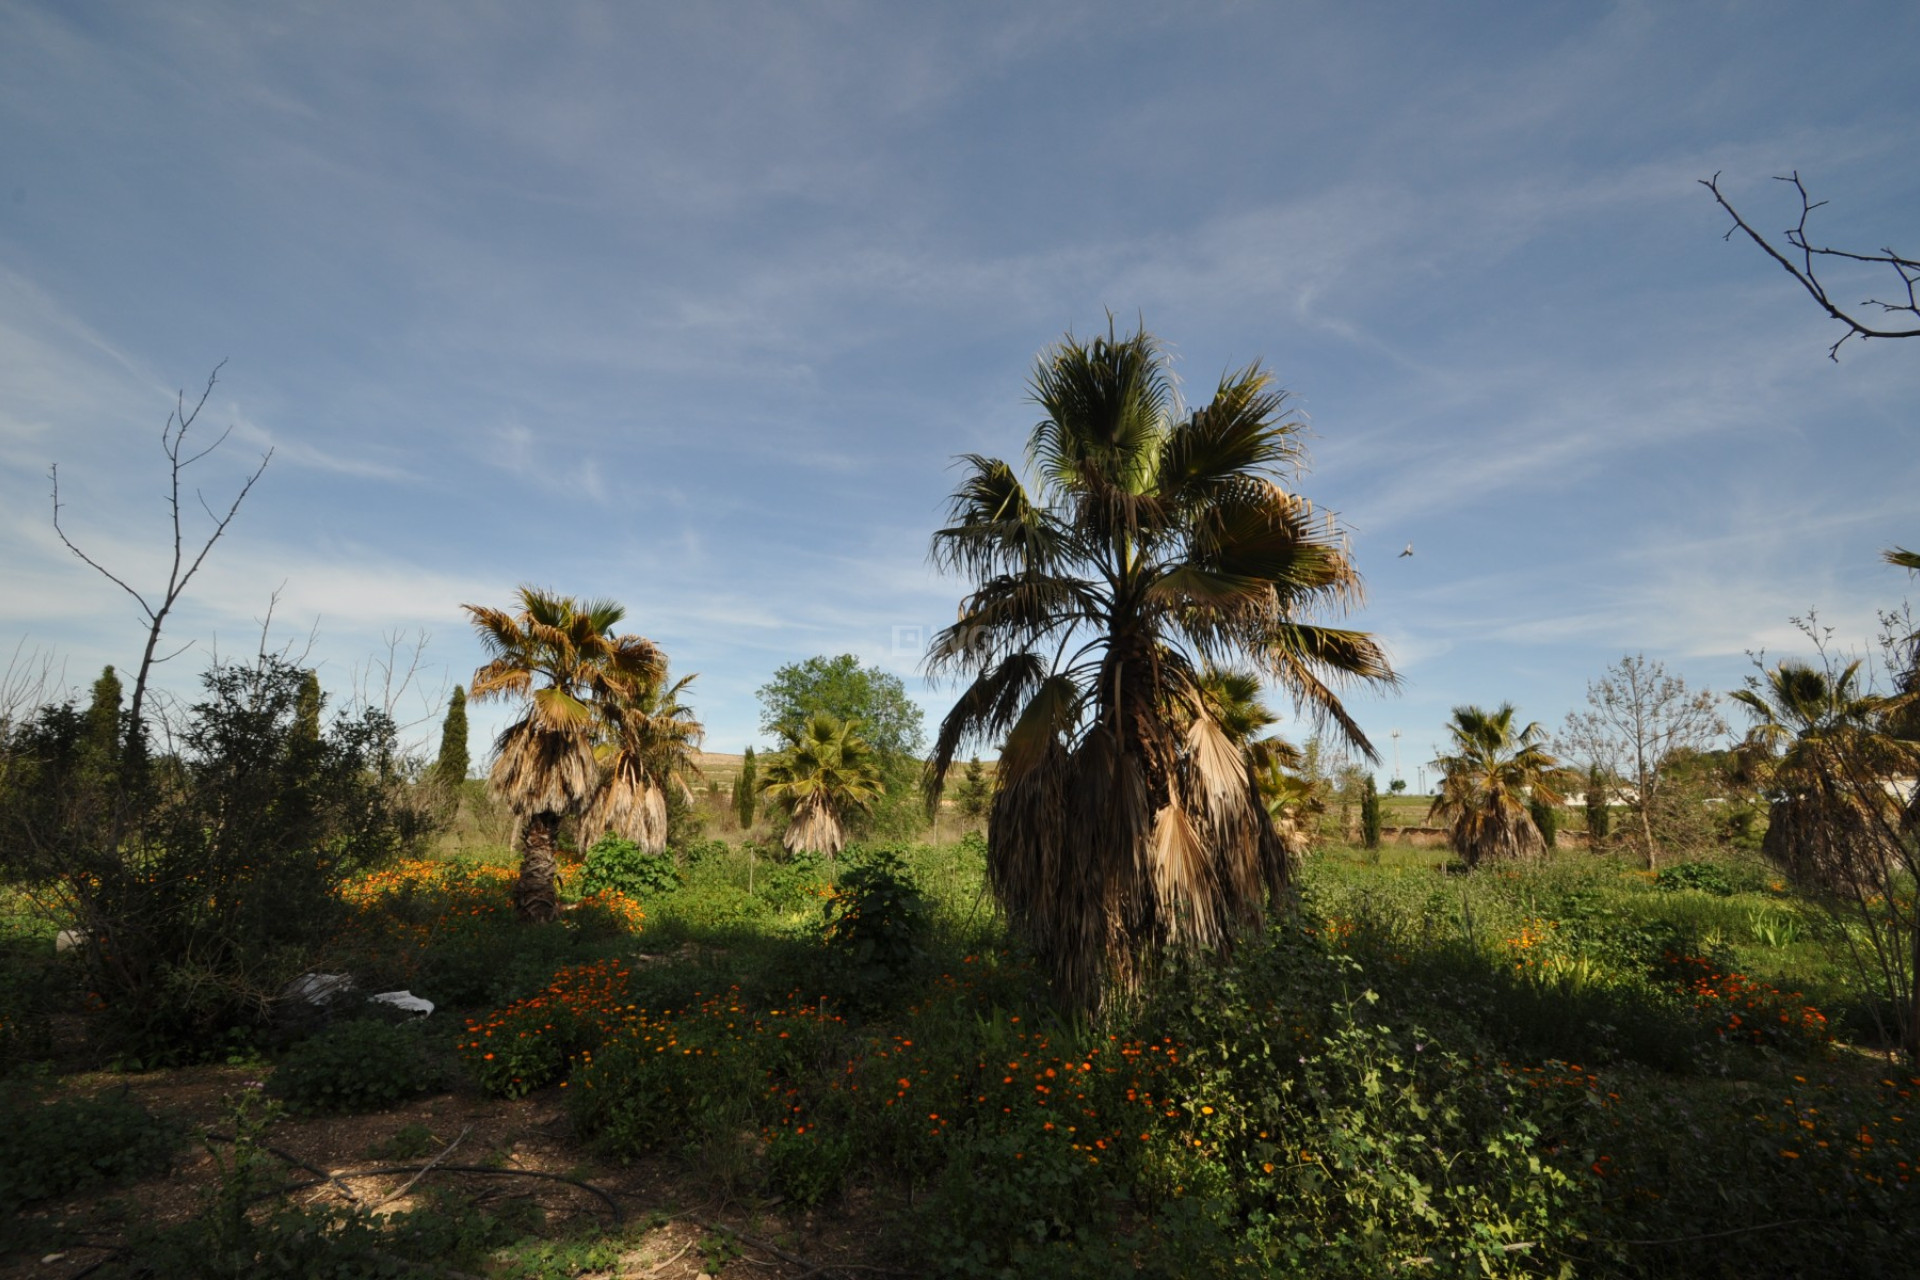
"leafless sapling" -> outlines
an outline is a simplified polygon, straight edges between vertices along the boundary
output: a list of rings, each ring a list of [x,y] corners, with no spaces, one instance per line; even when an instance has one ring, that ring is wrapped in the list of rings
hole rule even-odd
[[[231,432],[231,427],[205,447],[189,453],[185,442],[215,387],[223,361],[209,375],[206,385],[191,411],[185,406],[183,389],[161,433],[161,448],[169,463],[168,505],[171,527],[171,558],[166,583],[156,602],[82,550],[62,526],[57,463],[51,468],[53,525],[63,544],[82,561],[119,587],[136,601],[147,623],[147,638],[131,693],[126,761],[137,766],[145,757],[143,707],[152,667],[182,653],[187,646],[163,656],[156,656],[164,623],[216,542],[221,538],[273,456],[270,448],[248,477],[223,515],[216,514],[197,489],[193,495],[215,526],[198,549],[189,556],[182,519],[182,476],[187,469],[218,449]]]

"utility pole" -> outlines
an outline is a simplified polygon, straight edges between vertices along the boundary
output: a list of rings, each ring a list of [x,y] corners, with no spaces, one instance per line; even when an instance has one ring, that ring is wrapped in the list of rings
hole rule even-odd
[[[1394,764],[1393,781],[1399,781],[1402,777],[1399,747],[1399,741],[1403,731],[1396,728],[1390,731],[1390,736],[1393,740]]]

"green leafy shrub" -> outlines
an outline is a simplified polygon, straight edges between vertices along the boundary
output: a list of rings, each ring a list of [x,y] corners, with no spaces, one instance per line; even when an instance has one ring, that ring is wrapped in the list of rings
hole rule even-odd
[[[1062,1136],[1033,1124],[983,1128],[962,1135],[936,1176],[932,1192],[908,1222],[914,1257],[926,1259],[933,1275],[974,1280],[1015,1276],[1026,1278],[1115,1276],[1131,1273],[1129,1241],[1117,1232],[1118,1211],[1125,1203],[1124,1189]]]
[[[1141,1168],[1141,1189],[1156,1200],[1196,1199],[1227,1239],[1244,1229],[1238,1246],[1274,1275],[1388,1275],[1407,1257],[1434,1258],[1447,1274],[1511,1274],[1520,1264],[1502,1246],[1524,1240],[1547,1255],[1571,1237],[1589,1193],[1578,1135],[1597,1090],[1593,1076],[1556,1063],[1534,1073],[1488,1061],[1409,1021],[1387,1017],[1352,961],[1282,937],[1236,967],[1189,973],[1163,1009],[1180,1053],[1181,1106],[1167,1108],[1180,1142],[1154,1147]]]
[[[336,1023],[290,1049],[271,1076],[268,1090],[297,1111],[312,1113],[341,1112],[355,1113],[382,1110],[412,1097],[445,1087],[445,1072],[432,1055],[420,1028],[414,1024],[395,1025],[369,1018]]]
[[[188,708],[171,743],[177,751],[118,777],[104,777],[87,761],[85,723],[72,708],[47,707],[9,729],[0,743],[6,786],[0,786],[0,866],[29,890],[45,914],[76,922],[101,942],[72,953],[101,1009],[95,1026],[127,1062],[163,1065],[222,1056],[240,1035],[258,1030],[278,991],[339,935],[347,911],[336,890],[356,872],[387,863],[424,837],[436,822],[430,806],[404,779],[394,720],[372,708],[322,721],[323,700],[313,674],[269,654],[246,666],[218,663],[202,676],[203,699]]]
[[[776,844],[759,847],[760,868],[755,889],[757,895],[776,910],[789,912],[808,907],[825,893],[827,888],[827,864],[820,855],[806,851],[789,854]]]
[[[0,1074],[17,1065],[44,1058],[52,1050],[52,1013],[62,1002],[70,1002],[77,995],[71,975],[75,967],[56,962],[50,942],[38,937],[0,939]]]
[[[672,847],[672,851],[681,865],[690,868],[725,859],[731,852],[731,847],[726,841],[718,839],[693,839]]]
[[[166,1172],[182,1136],[177,1127],[155,1116],[124,1092],[110,1092],[91,1098],[46,1102],[26,1083],[15,1079],[0,1089],[0,1221],[33,1202]]]
[[[1724,868],[1714,863],[1689,860],[1660,870],[1655,880],[1656,888],[1667,891],[1695,890],[1720,897],[1730,897],[1738,890]]]
[[[867,853],[844,873],[825,900],[822,941],[857,988],[871,992],[902,977],[923,954],[930,918],[926,900],[898,854],[884,850]]]
[[[848,1135],[831,1135],[817,1126],[804,1130],[787,1128],[775,1131],[769,1136],[765,1156],[769,1187],[795,1208],[814,1209],[839,1194],[854,1163],[854,1144]]]
[[[575,1124],[612,1154],[625,1159],[663,1148],[684,1150],[737,1130],[758,1113],[772,1117],[779,1082],[795,1073],[801,1063],[813,1057],[820,1040],[835,1023],[813,1007],[798,1002],[760,1015],[751,1011],[736,991],[706,999],[694,1008],[653,1014],[640,1010],[619,1025],[598,1048],[580,1052],[568,1082],[568,1105]]]
[[[587,852],[579,890],[585,896],[608,890],[616,890],[637,898],[671,892],[681,885],[681,875],[671,852],[648,853],[633,842],[610,833],[602,836]]]

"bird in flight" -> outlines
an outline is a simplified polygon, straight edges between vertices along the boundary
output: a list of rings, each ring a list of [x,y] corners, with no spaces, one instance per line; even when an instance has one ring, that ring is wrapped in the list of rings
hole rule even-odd
[[[1410,541],[1397,558],[1405,558],[1413,556],[1414,552],[1413,546]]]

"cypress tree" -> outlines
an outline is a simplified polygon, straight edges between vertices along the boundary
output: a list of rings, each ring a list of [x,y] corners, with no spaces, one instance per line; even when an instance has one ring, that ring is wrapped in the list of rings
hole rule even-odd
[[[92,698],[84,720],[83,751],[89,764],[108,776],[115,771],[119,761],[122,723],[122,686],[112,665],[107,665],[92,688]]]
[[[1557,847],[1557,814],[1554,806],[1535,796],[1529,800],[1529,813],[1544,842],[1546,848],[1551,849]]]
[[[303,672],[301,685],[296,699],[294,732],[297,740],[309,745],[317,745],[321,737],[321,715],[323,703],[323,695],[316,671],[308,670]]]
[[[757,774],[754,750],[751,744],[745,748],[741,773],[736,781],[733,796],[735,813],[743,830],[750,830],[756,816],[758,798],[756,790]]]
[[[451,793],[456,793],[469,774],[470,763],[466,709],[466,696],[463,688],[456,684],[452,689],[444,722],[438,756],[434,768],[435,781]]]
[[[1589,772],[1585,803],[1590,848],[1597,849],[1607,837],[1609,828],[1609,810],[1607,805],[1606,790],[1599,766],[1593,766]]]
[[[1361,803],[1361,821],[1364,847],[1370,850],[1379,848],[1381,840],[1382,817],[1376,784],[1372,774],[1365,777]]]
[[[988,808],[990,793],[984,767],[976,756],[970,758],[966,766],[958,797],[963,811],[968,817],[977,818],[984,816]]]

